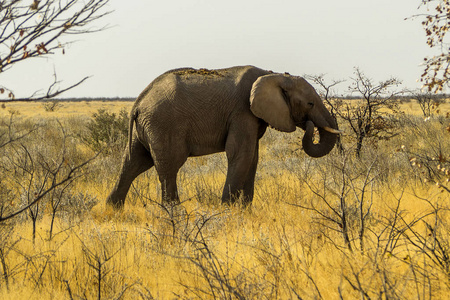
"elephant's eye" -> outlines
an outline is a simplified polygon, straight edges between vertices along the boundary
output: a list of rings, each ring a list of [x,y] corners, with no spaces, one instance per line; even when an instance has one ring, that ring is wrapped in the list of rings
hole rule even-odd
[[[314,107],[314,103],[312,102],[308,102],[308,106],[311,108]]]

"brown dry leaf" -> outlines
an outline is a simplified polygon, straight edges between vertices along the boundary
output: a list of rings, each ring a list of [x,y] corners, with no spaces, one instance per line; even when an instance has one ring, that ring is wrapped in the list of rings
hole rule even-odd
[[[34,0],[32,4],[30,5],[30,9],[33,10],[37,10],[39,5],[40,0]]]

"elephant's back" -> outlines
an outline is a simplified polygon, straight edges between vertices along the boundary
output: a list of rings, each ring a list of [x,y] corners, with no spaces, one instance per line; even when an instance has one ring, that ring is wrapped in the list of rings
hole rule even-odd
[[[174,142],[183,142],[186,146],[190,155],[201,155],[223,151],[230,123],[236,114],[250,113],[249,95],[252,83],[258,76],[251,67],[236,67],[234,68],[214,70],[185,68],[168,71],[154,80],[150,86],[142,93],[135,105],[134,109],[137,113],[138,117],[139,128],[145,129],[139,135],[150,144],[155,141],[163,140],[168,137]],[[180,143],[177,147],[182,147]]]
[[[214,102],[230,102],[236,100],[236,71],[231,68],[214,70],[204,69],[181,68],[168,71],[158,77],[141,93],[136,102],[135,106],[142,106],[148,109],[158,109],[159,106],[175,106],[172,108],[190,111],[190,108],[202,109],[205,106],[214,105]]]
[[[237,66],[229,68],[217,69],[208,69],[202,68],[198,69],[190,68],[180,68],[171,70],[164,73],[154,80],[151,85],[153,87],[159,86],[158,87],[175,89],[178,87],[203,88],[202,91],[207,90],[222,89],[228,87],[235,89],[241,85],[245,85],[245,89],[251,89],[251,86],[258,77],[264,75],[268,74],[271,72],[249,65],[247,66]]]

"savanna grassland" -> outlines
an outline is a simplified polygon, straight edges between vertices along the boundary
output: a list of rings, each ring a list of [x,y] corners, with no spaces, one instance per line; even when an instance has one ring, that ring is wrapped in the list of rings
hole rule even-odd
[[[133,184],[123,211],[116,212],[106,207],[104,202],[118,174],[127,132],[127,114],[133,102],[59,102],[54,109],[41,103],[7,103],[0,108],[0,277],[0,299],[7,299],[256,299],[446,299],[450,293],[450,131],[449,100],[432,109],[431,118],[424,118],[416,101],[406,101],[374,123],[384,133],[366,137],[359,158],[355,153],[355,139],[349,124],[339,119],[340,128],[346,132],[331,154],[319,159],[309,158],[301,149],[301,129],[290,135],[269,129],[262,139],[253,206],[247,209],[219,204],[227,168],[225,153],[190,159],[180,171],[178,181],[181,204],[174,207],[160,206],[160,186],[154,169],[140,176]],[[6,217],[29,205],[27,209],[11,218]]]

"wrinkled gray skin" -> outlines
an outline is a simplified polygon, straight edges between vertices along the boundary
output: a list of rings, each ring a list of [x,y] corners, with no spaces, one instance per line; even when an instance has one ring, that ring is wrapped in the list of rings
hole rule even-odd
[[[123,207],[127,193],[133,180],[141,173],[155,166],[162,188],[162,198],[164,203],[179,202],[176,181],[177,173],[188,157],[205,155],[225,151],[228,159],[228,171],[222,197],[223,203],[232,203],[238,200],[248,205],[252,200],[254,191],[254,182],[258,159],[259,140],[263,135],[269,125],[280,131],[293,132],[298,127],[304,129],[303,146],[305,152],[312,157],[321,157],[330,152],[336,143],[337,134],[328,132],[325,128],[337,129],[337,124],[325,107],[313,87],[302,78],[285,74],[274,73],[251,66],[239,66],[226,69],[212,70],[179,69],[166,72],[153,81],[139,96],[131,110],[129,132],[129,143],[126,149],[119,178],[106,202],[116,208]],[[318,128],[320,135],[320,143],[313,143],[314,127]]]

